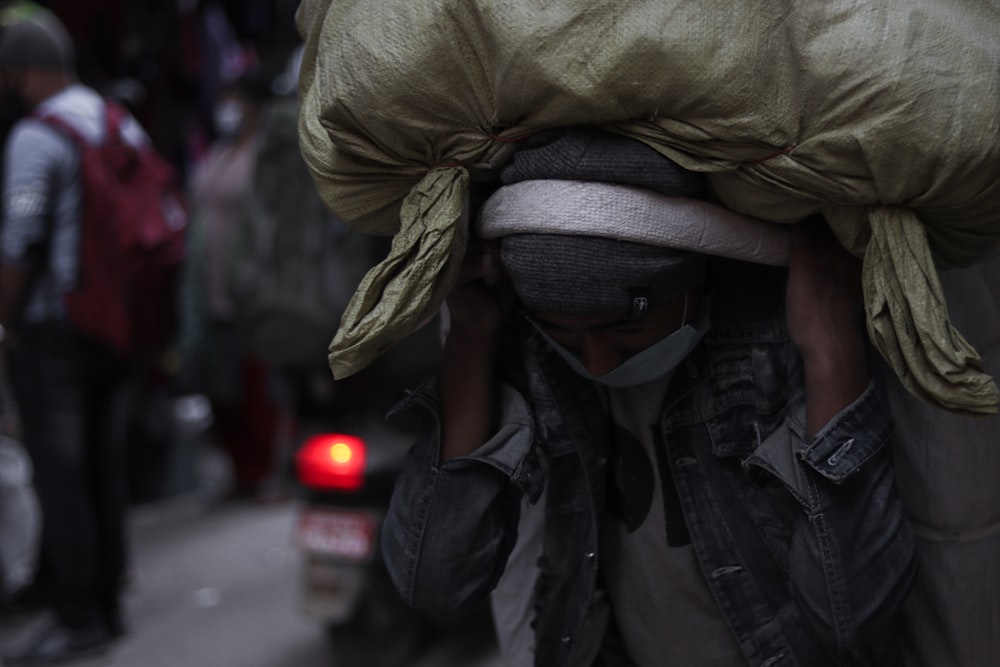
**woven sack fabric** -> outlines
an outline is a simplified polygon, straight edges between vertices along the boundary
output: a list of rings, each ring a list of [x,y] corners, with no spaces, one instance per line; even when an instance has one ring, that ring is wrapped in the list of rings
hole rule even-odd
[[[964,265],[995,251],[1000,241],[1000,4],[995,0],[877,0],[873,2],[765,0],[742,7],[718,0],[702,2],[608,3],[597,0],[514,1],[510,0],[302,0],[296,20],[306,44],[300,87],[300,145],[323,200],[346,222],[371,233],[395,235],[390,255],[363,279],[331,344],[330,365],[338,378],[356,372],[408,334],[440,305],[454,281],[468,233],[463,206],[470,170],[503,165],[519,140],[543,128],[580,124],[601,126],[642,140],[688,169],[708,173],[713,192],[732,210],[776,223],[791,223],[821,212],[846,247],[863,258],[867,318],[870,337],[911,392],[955,412],[994,413],[1000,400],[994,381],[982,372],[979,355],[950,325],[934,263]]]

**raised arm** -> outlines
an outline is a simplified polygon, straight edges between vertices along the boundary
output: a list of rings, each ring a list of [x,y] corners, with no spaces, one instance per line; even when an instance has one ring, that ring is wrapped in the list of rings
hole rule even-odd
[[[472,243],[458,284],[448,300],[450,322],[437,387],[428,384],[415,391],[404,404],[419,404],[434,416],[433,425],[411,450],[395,488],[382,532],[382,549],[390,575],[404,599],[413,606],[435,615],[447,616],[465,611],[485,599],[502,574],[515,540],[522,498],[538,499],[542,476],[531,456],[534,437],[533,420],[528,403],[512,388],[501,385],[496,373],[501,330],[511,293],[503,281],[500,267],[489,246]]]
[[[862,321],[861,263],[841,246],[825,222],[818,218],[793,225],[787,296],[787,313],[789,332],[802,357],[805,371],[806,411],[808,436],[815,435],[836,415],[861,395],[869,383],[865,338]]]
[[[449,323],[439,383],[442,406],[442,460],[469,454],[485,442],[495,430],[497,419],[496,361],[504,318],[513,299],[509,285],[505,284],[495,244],[489,244],[475,239],[470,241],[458,283],[447,300]]]
[[[787,574],[799,596],[800,607],[830,645],[848,653],[872,650],[882,633],[890,632],[900,605],[910,587],[915,570],[914,539],[895,491],[889,447],[893,427],[883,390],[869,378],[867,344],[861,318],[860,263],[842,248],[823,221],[809,221],[794,228],[787,298],[788,329],[803,361],[806,434],[779,429],[760,446],[754,456],[790,489],[803,510],[792,523]]]

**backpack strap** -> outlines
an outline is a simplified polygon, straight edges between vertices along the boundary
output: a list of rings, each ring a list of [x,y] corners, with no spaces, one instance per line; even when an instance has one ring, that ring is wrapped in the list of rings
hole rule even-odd
[[[68,137],[84,150],[92,146],[79,131],[79,130],[62,117],[52,112],[41,112],[36,110],[31,113],[31,117],[41,121],[55,128]],[[106,142],[109,138],[119,136],[121,124],[128,115],[128,111],[121,105],[104,98],[105,129],[106,133],[104,138]]]
[[[120,137],[122,123],[131,116],[124,106],[105,98],[105,114],[106,140],[112,137]]]
[[[90,146],[81,133],[72,125],[59,115],[51,112],[44,113],[37,111],[33,111],[30,116],[56,129],[69,138],[82,149]]]

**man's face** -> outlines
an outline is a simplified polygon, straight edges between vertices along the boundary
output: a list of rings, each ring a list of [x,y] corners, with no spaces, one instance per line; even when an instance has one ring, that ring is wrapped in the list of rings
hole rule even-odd
[[[21,68],[9,67],[0,68],[0,92],[6,95],[20,94],[20,82],[22,78]]]
[[[590,373],[596,376],[603,375],[613,370],[626,360],[658,342],[678,329],[697,311],[699,296],[691,293],[686,304],[684,295],[669,303],[651,307],[644,317],[624,319],[619,316],[570,315],[546,312],[533,313],[533,318],[554,341],[578,356]]]
[[[22,89],[24,75],[20,68],[5,68],[0,71],[0,124],[4,132],[21,116],[27,111],[27,107]]]

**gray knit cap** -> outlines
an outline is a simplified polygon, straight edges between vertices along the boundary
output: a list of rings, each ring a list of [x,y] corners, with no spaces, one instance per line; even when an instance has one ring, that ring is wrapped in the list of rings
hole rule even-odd
[[[478,210],[475,230],[484,239],[501,239],[501,258],[522,301],[531,309],[568,314],[615,314],[627,317],[640,316],[647,307],[671,301],[704,280],[707,256],[712,255],[773,265],[787,264],[789,244],[786,227],[743,216],[704,199],[705,176],[685,170],[655,150],[634,139],[593,128],[578,127],[543,132],[527,141],[500,172],[503,183]]]
[[[705,258],[701,254],[603,236],[589,235],[582,228],[579,234],[553,233],[510,234],[501,239],[501,257],[521,302],[531,310],[572,314],[617,315],[624,317],[641,317],[649,307],[673,301],[704,279]],[[524,181],[557,180],[613,183],[641,187],[667,196],[698,197],[704,192],[704,176],[685,170],[638,140],[592,128],[578,127],[544,131],[525,143],[501,172],[501,180],[509,186]],[[534,214],[541,222],[547,217],[545,211],[536,209]]]
[[[0,66],[33,66],[64,70],[72,69],[75,62],[75,51],[72,38],[64,26],[51,11],[40,11],[27,17],[19,19],[4,27],[0,33]]]
[[[527,180],[554,179],[615,183],[643,187],[667,196],[701,198],[706,188],[704,175],[684,169],[657,151],[636,139],[589,127],[571,127],[544,131],[525,141],[501,172],[501,180],[505,185]]]
[[[603,237],[531,233],[506,236],[501,241],[501,260],[510,275],[513,287],[520,300],[529,310],[567,314],[616,315],[626,318],[642,317],[650,307],[668,303],[680,297],[692,287],[701,284],[704,278],[706,257],[700,254]]]

